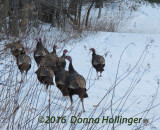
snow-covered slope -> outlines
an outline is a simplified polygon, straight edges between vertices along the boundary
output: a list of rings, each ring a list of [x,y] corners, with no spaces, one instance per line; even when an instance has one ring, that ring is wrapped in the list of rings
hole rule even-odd
[[[92,112],[94,104],[95,106],[111,88],[115,81],[118,65],[122,52],[127,45],[128,47],[124,52],[119,65],[118,76],[119,77],[118,82],[125,77],[126,73],[130,74],[121,82],[116,86],[114,98],[114,102],[115,102],[124,96],[126,96],[129,94],[128,89],[133,89],[131,93],[124,104],[124,106],[120,112],[121,105],[120,101],[114,105],[113,110],[117,109],[115,115],[123,113],[123,117],[131,117],[147,109],[148,105],[150,104],[154,97],[159,85],[158,86],[157,82],[160,77],[159,72],[157,68],[160,66],[159,55],[159,45],[160,37],[159,39],[160,34],[154,35],[139,34],[111,33],[103,33],[103,32],[93,36],[89,37],[77,45],[70,54],[73,58],[73,64],[78,72],[84,75],[85,78],[87,78],[91,65],[91,52],[89,55],[89,48],[94,47],[97,51],[97,53],[103,55],[107,52],[109,52],[106,58],[106,63],[105,70],[103,74],[103,77],[98,80],[93,81],[96,77],[96,71],[93,69],[91,77],[88,78],[87,83],[87,87],[90,87],[88,91],[89,98],[85,100],[85,104],[87,112],[82,116],[85,117]],[[109,106],[110,100],[111,102],[112,90],[103,101],[97,109],[95,116],[102,112],[104,105]],[[160,116],[158,110],[160,106],[149,112],[146,118],[152,119]],[[153,104],[155,105],[159,103],[159,94],[158,94]],[[109,109],[103,114],[110,116],[112,111]],[[155,126],[159,128],[159,121],[156,121]],[[130,129],[134,126],[127,126],[126,129]],[[147,45],[149,45],[147,50],[144,51]],[[123,125],[118,129],[124,129]],[[141,118],[141,114],[136,116]],[[132,70],[131,75],[128,71]],[[94,83],[92,87],[89,86]],[[138,82],[134,89],[134,86]],[[138,65],[135,67],[136,63]]]
[[[139,33],[150,33],[148,34],[152,33],[153,34],[160,33],[160,7],[156,5],[152,6],[148,6],[144,5],[140,7],[139,7],[136,12],[133,12],[133,14],[132,18],[126,20],[124,26],[117,31],[122,32]]]

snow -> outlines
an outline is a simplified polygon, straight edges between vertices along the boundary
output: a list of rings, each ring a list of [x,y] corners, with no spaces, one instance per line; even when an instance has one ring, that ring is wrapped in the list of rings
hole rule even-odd
[[[160,130],[160,94],[158,80],[160,80],[160,61],[159,57],[160,53],[160,23],[157,21],[160,21],[160,7],[153,8],[150,6],[142,6],[134,15],[133,19],[130,19],[125,26],[116,32],[99,32],[95,34],[90,34],[82,40],[72,45],[69,44],[64,47],[69,50],[68,54],[72,57],[74,69],[80,74],[83,75],[86,80],[87,84],[86,86],[89,97],[84,99],[84,103],[86,112],[81,114],[80,113],[82,109],[78,96],[73,96],[74,100],[74,110],[71,112],[69,108],[70,104],[69,97],[63,97],[62,95],[55,85],[49,88],[51,96],[51,115],[56,117],[59,116],[66,116],[67,123],[62,124],[54,123],[50,125],[55,129],[70,129],[76,127],[76,129],[111,129],[112,124],[107,124],[101,123],[103,117],[112,116],[112,110],[114,114],[113,117],[118,116],[118,115],[127,118],[133,117],[136,118],[149,119],[149,125],[145,126],[143,125],[143,121],[140,123],[129,125],[126,123],[119,125],[115,124],[117,130],[128,130],[135,129],[141,126],[141,129],[151,130],[155,129]],[[8,96],[12,103],[17,99],[20,108],[17,112],[15,119],[15,125],[21,124],[22,129],[47,129],[49,124],[42,123],[38,123],[38,117],[43,116],[49,116],[48,111],[48,101],[49,91],[46,91],[44,85],[39,83],[34,72],[38,69],[34,60],[32,50],[29,55],[32,60],[32,67],[28,73],[28,79],[21,84],[19,82],[21,78],[20,74],[15,62],[10,62],[15,60],[11,55],[5,57],[5,61],[1,61],[5,64],[1,66],[2,72],[4,75],[1,81],[7,81],[8,76],[15,82],[6,82],[11,87],[5,86],[9,89],[12,90]],[[102,55],[105,57],[106,64],[101,77],[97,80],[95,68],[94,70],[91,64],[92,53],[88,50],[94,47],[97,54]],[[86,118],[91,117],[96,118],[100,118],[100,123],[96,124],[91,123],[85,124],[86,123],[71,124],[70,122],[71,116],[78,116],[79,114],[81,118]],[[55,39],[51,37],[55,35],[57,37],[61,34],[46,31],[45,36],[50,38],[48,42],[49,47],[45,44],[51,52],[50,46],[52,46]],[[1,88],[1,108],[5,104],[2,100],[7,92],[4,92],[5,89]],[[12,94],[19,88],[21,88],[19,93],[13,99]],[[58,55],[62,56],[61,45],[59,44]],[[35,41],[30,40],[31,45],[27,46],[34,48]],[[114,96],[113,98],[112,107],[110,107],[113,94],[113,86],[115,86]],[[9,117],[5,114],[1,117]],[[68,69],[68,61],[66,69]],[[8,70],[12,70],[12,72],[8,72]],[[29,122],[33,117],[33,121]],[[150,111],[147,110],[153,107]],[[5,68],[6,64],[9,66]],[[2,128],[5,129],[7,125]],[[7,54],[10,54],[9,50]],[[44,37],[42,37],[43,41]]]
[[[138,8],[138,11],[134,13],[133,14],[132,18],[131,19],[127,19],[127,25],[124,26],[117,31],[122,32],[138,33],[142,33],[144,34],[146,33],[153,34],[160,33],[160,21],[159,23],[160,19],[160,10],[159,6],[156,5],[152,6],[143,5],[142,7]]]
[[[127,100],[124,109],[121,111],[125,111],[124,115],[131,116],[142,111],[146,108],[148,104],[151,100],[151,98],[155,93],[157,89],[156,79],[157,75],[159,79],[159,73],[156,68],[160,65],[158,58],[159,52],[159,42],[158,44],[160,34],[155,35],[141,34],[143,35],[137,34],[110,33],[102,32],[94,36],[90,37],[84,41],[78,44],[80,45],[74,49],[70,54],[73,59],[73,64],[78,72],[84,75],[85,78],[89,74],[83,72],[89,72],[91,65],[91,53],[89,56],[87,50],[92,47],[96,49],[98,54],[104,55],[105,51],[111,51],[106,58],[106,63],[105,70],[103,74],[103,77],[98,80],[96,80],[93,86],[88,91],[89,95],[89,99],[85,99],[85,105],[87,106],[86,110],[92,110],[94,105],[100,101],[110,88],[113,84],[115,79],[118,63],[121,54],[124,48],[131,43],[134,43],[134,45],[130,45],[125,52],[120,64],[119,72],[118,77],[122,74],[127,70],[129,65],[131,69],[135,65],[147,43],[148,43],[154,39],[154,43],[152,43],[148,53],[144,61],[138,66],[139,68],[134,69],[133,73],[124,80],[121,84],[117,86],[114,100],[117,100],[125,94],[130,85],[135,73],[139,77],[146,68],[149,63],[151,68],[147,71],[142,79],[139,84],[135,87],[133,91]],[[94,69],[92,75],[90,78],[93,79],[96,77],[96,73]],[[159,115],[159,112],[154,112],[160,108],[155,109],[151,115]],[[133,101],[134,103],[126,112],[125,110]],[[98,109],[96,115],[104,107],[100,105],[100,108]],[[83,46],[86,46],[86,55],[83,47]],[[105,114],[110,116],[110,110]],[[109,99],[104,103],[109,103],[110,101]],[[79,62],[75,61],[77,58],[78,56]],[[81,44],[82,48],[80,50],[79,47]],[[156,101],[158,104],[158,96]],[[95,81],[88,81],[92,83]],[[79,63],[83,61],[83,64]],[[88,82],[87,86],[90,86]],[[115,108],[118,106],[116,104]],[[108,95],[111,96],[111,93]],[[124,129],[123,127],[120,129]],[[138,79],[133,79],[136,80]],[[159,127],[158,123],[157,124]]]

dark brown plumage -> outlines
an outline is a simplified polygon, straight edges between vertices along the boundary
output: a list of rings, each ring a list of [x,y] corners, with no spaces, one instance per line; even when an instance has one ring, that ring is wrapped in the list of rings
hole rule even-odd
[[[63,52],[63,54],[60,58],[59,56],[59,62],[58,62],[60,66],[62,66],[65,70],[66,65],[65,56],[68,51],[68,50],[65,49]]]
[[[58,46],[54,45],[53,47],[53,51],[47,55],[43,57],[41,61],[43,62],[46,67],[50,67],[55,73],[56,70],[57,63],[58,61],[58,57],[56,53],[56,47]]]
[[[62,66],[58,66],[57,69],[57,71],[55,73],[55,79],[56,85],[62,93],[64,97],[65,96],[68,96],[69,95],[68,88],[66,82],[67,84],[67,79],[69,72],[65,70]]]
[[[93,48],[89,49],[93,52],[92,55],[92,66],[96,69],[97,75],[98,77],[98,72],[100,72],[100,76],[103,76],[101,75],[104,70],[105,62],[105,60],[103,56],[98,55],[95,53],[95,49]]]
[[[10,48],[11,50],[12,55],[16,57],[14,58],[19,58],[17,57],[23,54],[26,54],[24,48],[24,47],[21,43],[20,41],[16,41],[18,42],[14,42],[6,45],[6,48]]]
[[[21,73],[21,82],[22,80],[22,74],[25,70],[26,72],[26,80],[27,78],[27,73],[28,71],[31,67],[31,60],[29,56],[25,54],[20,55],[17,59],[17,65]]]
[[[37,43],[36,48],[34,52],[34,58],[38,66],[39,66],[41,61],[43,57],[49,54],[48,50],[42,45],[42,42],[40,38],[39,39],[38,41],[36,38]]]
[[[69,65],[69,74],[67,80],[67,85],[68,89],[71,102],[71,108],[73,103],[72,95],[78,95],[80,97],[82,104],[83,112],[85,112],[83,100],[83,98],[87,98],[88,96],[88,94],[86,92],[86,82],[83,76],[81,75],[77,72],[75,70],[72,64],[72,58],[69,56],[64,57],[70,62]]]
[[[39,82],[46,85],[46,88],[47,90],[49,85],[54,85],[53,81],[54,73],[52,69],[48,67],[45,66],[44,63],[41,62],[41,65],[35,73],[37,74],[37,79],[38,77]]]

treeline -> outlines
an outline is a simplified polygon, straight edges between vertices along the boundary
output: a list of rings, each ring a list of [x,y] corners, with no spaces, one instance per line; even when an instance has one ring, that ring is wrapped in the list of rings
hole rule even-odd
[[[12,35],[16,36],[20,34],[21,33],[25,33],[30,32],[30,31],[33,27],[38,28],[40,21],[47,23],[51,23],[52,26],[64,29],[68,26],[72,26],[75,30],[79,30],[82,26],[88,26],[88,20],[92,7],[100,8],[99,9],[100,13],[103,6],[103,1],[107,2],[107,0],[1,0],[0,3],[0,33],[4,33],[8,35]],[[82,9],[83,5],[87,7],[87,10],[85,10],[85,16],[82,21]]]
[[[147,1],[152,4],[157,4],[155,3],[160,4],[160,0],[144,0]]]
[[[12,35],[16,36],[20,34],[18,33],[25,33],[31,29],[30,27],[37,26],[37,18],[38,14],[37,11],[36,2],[39,2],[35,0],[1,0],[0,3],[0,32],[8,35]]]
[[[98,8],[99,12],[98,11],[98,15],[97,19],[101,17],[101,8],[103,8],[105,3],[110,4],[120,2],[122,2],[118,0],[0,0],[0,34],[5,34],[8,36],[12,35],[17,36],[20,34],[28,34],[32,29],[33,28],[38,28],[41,22],[42,23],[51,23],[52,26],[55,27],[65,30],[69,27],[73,28],[73,30],[76,30],[80,32],[83,28],[88,28],[89,24],[89,19],[90,13],[93,7]],[[144,0],[151,3],[160,3],[160,0]],[[143,1],[143,0],[139,0],[139,1]],[[82,17],[82,13],[83,11],[83,15]]]

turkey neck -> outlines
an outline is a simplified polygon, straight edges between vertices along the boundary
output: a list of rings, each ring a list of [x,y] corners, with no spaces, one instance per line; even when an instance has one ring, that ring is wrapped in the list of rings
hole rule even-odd
[[[41,48],[42,47],[42,43],[40,42],[38,42],[36,48]]]
[[[97,54],[94,52],[93,51],[92,56],[95,56]]]
[[[57,71],[55,71],[55,76],[57,73],[58,72],[62,69],[63,69],[59,64],[57,67]]]
[[[65,53],[63,53],[62,57],[65,57]]]
[[[56,49],[54,47],[52,53],[56,54]]]
[[[71,72],[75,71],[72,64],[72,61],[70,61],[69,68],[70,73]]]

